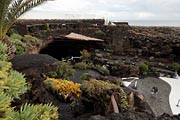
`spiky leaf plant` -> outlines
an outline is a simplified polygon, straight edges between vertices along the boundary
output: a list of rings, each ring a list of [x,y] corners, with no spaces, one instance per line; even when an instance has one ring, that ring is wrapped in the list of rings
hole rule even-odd
[[[1,59],[0,57],[0,91],[4,92],[10,97],[14,99],[15,98],[19,98],[19,96],[27,91],[29,87],[28,86],[24,77],[25,76],[20,73],[11,69],[12,65],[9,61],[8,63],[4,58]],[[3,53],[5,52],[7,47],[2,45],[4,49],[1,49],[2,54]]]
[[[6,109],[9,108],[11,103],[11,99],[9,99],[9,97],[3,92],[1,92],[0,95],[0,112],[8,110]]]
[[[0,41],[0,60],[2,61],[6,61],[8,57],[6,53],[7,47],[4,43],[3,45]]]
[[[1,56],[5,56],[1,54],[0,59],[0,120],[56,120],[58,119],[57,108],[52,106],[51,104],[43,105],[42,104],[38,105],[32,105],[26,104],[23,106],[22,106],[20,111],[16,111],[10,106],[12,101],[16,98],[16,99],[19,98],[20,95],[24,93],[29,89],[29,85],[26,82],[24,75],[16,71],[12,70],[12,64],[5,59],[7,57],[1,57]],[[0,46],[2,46],[2,48],[0,48],[0,53],[5,54],[5,55],[6,56],[6,52],[7,46],[1,43],[1,40],[0,42]]]
[[[58,118],[58,116],[57,107],[53,107],[51,104],[41,105],[43,104],[35,105],[26,104],[24,105],[20,108],[20,111],[11,111],[7,113],[6,112],[6,116],[10,116],[9,117],[14,119],[12,120],[57,120]]]

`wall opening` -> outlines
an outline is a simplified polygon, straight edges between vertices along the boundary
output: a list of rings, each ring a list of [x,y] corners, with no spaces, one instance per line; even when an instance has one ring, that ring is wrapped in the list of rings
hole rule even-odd
[[[59,60],[63,60],[61,59],[64,58],[75,56],[80,56],[80,50],[81,52],[84,48],[85,49],[89,51],[92,51],[94,49],[98,49],[101,43],[92,41],[86,41],[70,40],[54,40],[54,41],[50,43],[44,48],[40,51],[40,54],[47,54]]]

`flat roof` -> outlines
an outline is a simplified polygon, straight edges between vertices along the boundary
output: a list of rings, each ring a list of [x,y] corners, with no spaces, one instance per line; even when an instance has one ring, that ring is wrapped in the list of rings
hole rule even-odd
[[[83,35],[71,32],[70,34],[63,36],[60,37],[63,39],[69,39],[83,41],[96,41],[103,42],[104,40],[96,38],[90,37]]]

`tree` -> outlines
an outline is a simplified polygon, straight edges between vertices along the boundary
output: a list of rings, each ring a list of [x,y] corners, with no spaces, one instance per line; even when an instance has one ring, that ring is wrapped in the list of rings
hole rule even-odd
[[[0,0],[0,41],[6,42],[4,41],[8,40],[4,38],[6,38],[6,34],[11,27],[17,20],[20,16],[32,8],[37,6],[41,4],[46,1],[48,0]]]

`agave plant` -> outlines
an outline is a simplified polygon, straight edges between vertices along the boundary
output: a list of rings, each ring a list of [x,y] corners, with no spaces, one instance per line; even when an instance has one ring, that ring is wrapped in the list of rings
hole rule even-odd
[[[32,8],[37,6],[41,4],[46,1],[48,0],[0,0],[0,41],[4,41],[6,40],[5,37],[6,39],[6,34],[10,28],[22,14],[26,12]]]

